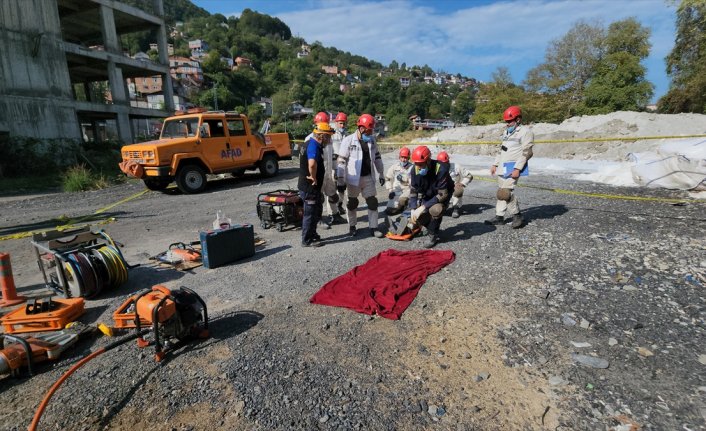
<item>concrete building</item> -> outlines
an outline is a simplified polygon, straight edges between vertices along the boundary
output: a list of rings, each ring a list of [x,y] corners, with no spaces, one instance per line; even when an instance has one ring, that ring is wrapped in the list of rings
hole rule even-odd
[[[143,0],[141,8],[136,8],[115,0],[1,0],[0,5],[0,97],[0,139],[17,137],[86,139],[99,139],[99,130],[109,126],[117,131],[117,138],[125,142],[134,142],[134,121],[164,117],[174,110],[162,0]],[[161,110],[132,107],[130,103],[127,78],[159,76],[164,83],[166,106]],[[155,34],[159,48],[159,63],[131,58],[124,54],[119,36],[139,31],[151,31]]]

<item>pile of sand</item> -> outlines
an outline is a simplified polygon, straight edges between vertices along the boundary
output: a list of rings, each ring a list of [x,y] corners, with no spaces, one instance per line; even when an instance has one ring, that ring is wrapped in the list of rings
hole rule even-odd
[[[623,161],[629,153],[653,152],[662,144],[674,137],[706,134],[706,115],[698,114],[660,114],[619,111],[610,114],[590,116],[579,116],[568,119],[560,124],[540,123],[531,124],[536,140],[584,139],[623,138],[618,141],[539,144],[534,146],[534,154],[538,157],[586,160],[604,160]],[[503,123],[483,126],[467,126],[444,130],[431,137],[414,141],[417,144],[436,144],[441,145],[445,142],[498,141],[504,127]],[[466,145],[454,147],[453,152],[460,154],[481,155],[495,155],[496,147],[488,145]],[[655,137],[657,135],[666,139],[638,140],[631,140],[632,137]]]

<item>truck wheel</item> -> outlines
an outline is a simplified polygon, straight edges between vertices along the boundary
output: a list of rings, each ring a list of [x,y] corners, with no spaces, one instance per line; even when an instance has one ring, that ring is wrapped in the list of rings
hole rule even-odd
[[[274,155],[270,154],[265,156],[261,162],[260,161],[259,169],[262,175],[266,177],[272,177],[278,174],[279,168],[277,159]]]
[[[182,167],[178,170],[176,178],[176,183],[179,190],[186,194],[193,194],[201,192],[205,189],[207,180],[205,172],[199,165],[190,164]]]
[[[161,179],[144,179],[143,181],[145,185],[149,190],[158,191],[162,191],[167,188],[167,187],[171,182],[171,180]]]

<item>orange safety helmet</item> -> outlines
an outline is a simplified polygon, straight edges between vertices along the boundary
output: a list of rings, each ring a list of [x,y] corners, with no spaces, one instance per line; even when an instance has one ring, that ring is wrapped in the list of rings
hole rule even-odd
[[[373,129],[375,125],[375,121],[374,117],[369,114],[362,114],[358,119],[357,126],[362,126],[367,129]]]
[[[410,149],[406,147],[402,147],[399,152],[399,157],[404,157],[409,159],[411,154],[411,153]]]
[[[413,163],[423,163],[427,161],[431,158],[431,152],[427,146],[418,146],[413,150],[411,159]]]
[[[512,121],[516,119],[517,118],[522,116],[522,112],[520,107],[514,105],[509,107],[504,111],[503,116],[503,120],[507,122],[508,121]]]
[[[323,112],[318,112],[314,118],[314,123],[318,124],[323,122],[327,123],[331,120],[330,119],[329,115],[325,112],[321,111]]]
[[[341,112],[340,112],[336,115],[335,120],[337,122],[347,122],[347,116],[345,113]]]
[[[330,135],[334,133],[334,132],[329,123],[327,122],[318,122],[312,133],[315,134],[325,134]]]
[[[443,151],[440,151],[437,156],[437,160],[444,163],[448,163],[449,161],[449,156],[447,152]]]

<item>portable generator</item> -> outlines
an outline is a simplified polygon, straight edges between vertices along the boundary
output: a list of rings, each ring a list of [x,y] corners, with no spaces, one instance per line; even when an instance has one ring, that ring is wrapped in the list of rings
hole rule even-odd
[[[137,333],[141,332],[142,327],[152,326],[155,349],[155,360],[159,362],[164,358],[166,351],[189,339],[209,337],[207,307],[204,301],[194,291],[183,286],[176,290],[171,290],[161,285],[157,285],[133,296],[124,302],[113,315],[116,328],[135,328]],[[146,348],[150,343],[140,335],[137,339],[137,346]],[[170,348],[164,347],[171,344]]]
[[[261,228],[266,229],[275,226],[278,231],[283,231],[286,225],[300,226],[303,218],[303,202],[296,190],[276,190],[269,192],[258,194],[257,205],[257,213],[261,223]]]

